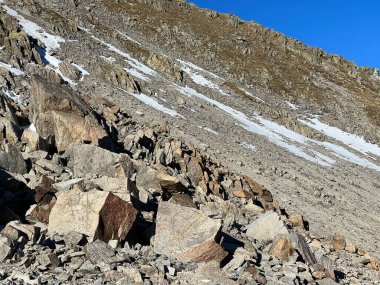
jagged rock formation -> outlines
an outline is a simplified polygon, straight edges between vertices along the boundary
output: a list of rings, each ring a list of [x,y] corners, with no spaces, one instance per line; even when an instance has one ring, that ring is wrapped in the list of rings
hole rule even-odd
[[[2,284],[198,284],[370,284],[379,280],[377,207],[380,147],[367,141],[379,142],[378,111],[379,80],[377,71],[358,67],[340,58],[309,47],[253,23],[245,23],[234,17],[200,9],[183,1],[106,1],[5,0],[1,2],[0,23],[0,165],[0,279]]]

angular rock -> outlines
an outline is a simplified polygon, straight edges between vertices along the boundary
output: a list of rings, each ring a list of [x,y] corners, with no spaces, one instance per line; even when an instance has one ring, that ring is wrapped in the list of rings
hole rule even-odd
[[[60,265],[60,261],[58,257],[55,253],[43,253],[45,254],[41,254],[36,257],[36,261],[41,265],[50,269],[53,269],[59,266]]]
[[[29,153],[30,152],[38,151],[39,150],[43,150],[45,151],[49,149],[47,142],[39,136],[39,134],[33,130],[29,129],[25,129],[22,135],[21,139],[25,144],[26,142],[26,147],[25,151]]]
[[[30,118],[36,127],[38,134],[49,143],[56,146],[59,151],[65,151],[69,145],[76,143],[88,142],[95,145],[103,145],[108,146],[113,145],[109,142],[107,131],[100,125],[98,117],[91,108],[78,96],[74,92],[62,85],[47,81],[40,76],[37,75],[33,77],[32,84],[30,111]]]
[[[138,196],[138,191],[136,185],[128,178],[116,178],[104,176],[103,176],[99,178],[91,179],[90,183],[100,188],[104,191],[111,192],[126,201],[129,202],[131,201],[131,194],[136,197]]]
[[[260,241],[267,241],[272,240],[279,234],[288,234],[288,231],[277,213],[273,212],[268,212],[258,217],[259,218],[247,226],[247,233],[246,231],[247,236],[254,238]]]
[[[305,240],[303,236],[302,236],[297,232],[293,231],[289,234],[289,238],[293,246],[299,253],[302,257],[306,264],[311,265],[312,265],[318,262],[317,261],[316,257]]]
[[[81,72],[76,68],[72,65],[64,61],[63,61],[59,63],[59,68],[63,75],[67,77],[72,80],[79,80],[80,78]]]
[[[54,195],[55,192],[57,192],[53,185],[55,181],[48,177],[44,175],[42,175],[36,182],[33,188],[33,189],[35,193],[35,199],[36,203],[44,204],[48,204],[51,200]]]
[[[295,249],[292,245],[287,236],[283,235],[278,235],[273,242],[273,243],[269,251],[270,254],[283,261],[288,261],[295,253]]]
[[[107,264],[111,264],[109,263],[115,262],[116,258],[115,257],[116,253],[114,249],[110,246],[104,242],[100,240],[97,240],[93,242],[88,244],[87,244],[85,248],[86,258],[92,262],[90,263],[97,264],[102,263]]]
[[[5,144],[3,152],[1,149],[0,152],[0,168],[13,173],[23,174],[27,173],[27,167],[25,162],[20,152],[15,145]]]
[[[49,221],[49,218],[51,211],[54,206],[56,202],[56,198],[54,197],[53,197],[48,204],[40,205],[32,205],[29,209],[25,215],[28,221],[45,223],[46,225]]]
[[[133,165],[129,157],[125,154],[117,154],[93,145],[83,144],[85,145],[74,145],[68,150],[66,155],[70,157],[70,165],[73,171],[74,177],[83,177],[88,174],[118,178],[129,178],[133,173]]]
[[[221,261],[228,255],[216,241],[221,227],[221,223],[208,217],[201,212],[195,209],[174,204],[167,202],[160,202],[158,210],[156,224],[156,233],[154,241],[154,251],[159,254],[164,254],[175,258],[182,261],[208,262],[213,261]]]
[[[74,189],[58,196],[57,201],[50,214],[48,230],[51,233],[65,234],[74,231],[87,235],[90,242],[97,239],[107,242],[112,239],[123,240],[126,236],[131,228],[136,218],[137,212],[132,205],[111,193],[102,191],[92,190],[88,192],[81,192]]]
[[[5,236],[0,234],[0,262],[4,262],[7,259],[11,258],[14,252],[14,248],[15,246],[14,241],[13,241],[9,238]]]

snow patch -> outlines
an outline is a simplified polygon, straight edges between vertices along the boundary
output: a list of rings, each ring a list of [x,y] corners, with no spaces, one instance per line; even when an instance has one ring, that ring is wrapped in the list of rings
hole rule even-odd
[[[288,101],[284,102],[293,110],[298,110],[299,109],[299,105],[298,107],[297,105],[292,103]]]
[[[101,39],[100,39],[95,36],[88,30],[86,30],[82,28],[85,32],[89,34],[95,40],[99,42],[106,47],[111,51],[127,59],[125,60],[132,68],[128,70],[135,70],[134,73],[137,74],[137,72],[142,73],[143,73],[145,77],[148,76],[154,76],[158,73],[157,72],[146,65],[142,63],[136,59],[132,57],[127,53],[106,42]]]
[[[150,80],[146,75],[133,68],[125,68],[123,69],[131,75],[139,79],[144,81],[149,82]]]
[[[50,54],[52,51],[60,48],[60,43],[65,42],[63,38],[59,36],[50,34],[43,30],[40,26],[33,22],[26,19],[22,16],[16,11],[7,6],[3,6],[3,9],[10,15],[16,18],[24,31],[31,37],[38,40],[44,44],[46,50],[43,53],[43,59],[53,66],[53,70],[60,75],[63,79],[65,81],[72,85],[76,85],[73,81],[63,75],[59,68],[59,63],[62,61]]]
[[[128,40],[139,45],[141,45],[141,44],[131,37],[124,33],[118,30],[116,30],[119,34]]]
[[[21,103],[20,96],[16,94],[13,90],[10,90],[6,88],[2,88],[2,92],[8,97],[14,101],[18,103]]]
[[[35,123],[33,123],[29,125],[28,129],[32,131],[33,132],[37,133],[37,130],[34,124]]]
[[[132,96],[136,99],[153,108],[157,110],[167,114],[173,117],[180,117],[184,119],[186,119],[185,118],[174,110],[166,107],[162,105],[152,98],[144,94],[136,94],[132,93],[120,88],[116,88]]]
[[[81,73],[81,76],[80,81],[83,81],[85,76],[86,76],[90,75],[88,71],[83,68],[83,66],[73,63],[71,64],[78,69]]]
[[[25,75],[26,74],[22,71],[16,68],[13,68],[11,65],[3,63],[4,62],[0,62],[0,67],[1,67],[9,71],[14,74],[14,75],[19,76]]]
[[[112,62],[116,62],[116,59],[114,57],[108,56],[110,57],[101,56],[99,57],[107,61]]]
[[[336,127],[331,126],[327,124],[320,122],[319,119],[315,117],[316,118],[301,119],[297,119],[302,123],[344,144],[366,155],[372,154],[380,156],[380,148],[378,145],[367,142],[364,138],[344,131]]]
[[[318,164],[322,166],[330,166],[336,162],[332,157],[321,153],[314,148],[317,147],[322,147],[324,151],[328,151],[331,155],[361,166],[375,170],[380,172],[380,166],[373,163],[352,153],[343,147],[327,142],[322,142],[308,138],[284,127],[276,123],[256,115],[252,118],[248,118],[245,114],[219,102],[200,93],[189,87],[182,87],[175,85],[178,91],[183,94],[190,97],[196,97],[213,105],[237,121],[238,125],[239,125],[248,131],[265,137],[271,142],[285,149],[291,153],[297,156]]]
[[[181,67],[184,72],[188,74],[193,81],[195,83],[204,87],[212,89],[217,91],[221,94],[226,96],[230,96],[222,90],[219,85],[211,81],[202,75],[201,73],[212,74],[214,77],[219,78],[219,77],[199,67],[194,65],[195,64],[190,63],[177,59],[177,61],[181,63]]]
[[[246,142],[242,142],[240,145],[249,150],[253,152],[257,151],[256,150],[256,146],[253,145]]]
[[[206,131],[212,133],[216,135],[219,135],[217,131],[216,133],[216,131],[212,129],[207,127],[197,126],[197,127]]]

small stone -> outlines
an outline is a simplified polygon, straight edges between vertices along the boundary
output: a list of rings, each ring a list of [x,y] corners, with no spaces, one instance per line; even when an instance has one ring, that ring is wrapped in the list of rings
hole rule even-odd
[[[346,245],[346,242],[344,237],[340,236],[334,236],[332,242],[332,249],[336,251],[342,250],[345,249]]]
[[[52,269],[53,269],[59,266],[60,265],[60,261],[58,257],[55,253],[50,253],[48,254],[41,254],[36,257],[36,261],[41,265],[47,268]]]
[[[357,248],[355,244],[353,243],[347,243],[346,246],[345,250],[352,253],[356,253],[357,252]]]
[[[119,241],[117,240],[111,240],[107,243],[112,247],[110,248],[116,249],[119,245]]]
[[[116,254],[114,249],[110,246],[102,241],[98,240],[94,241],[94,242],[87,244],[84,250],[86,254],[86,258],[92,262],[94,264],[102,263],[107,264],[109,264],[116,261],[115,256]]]

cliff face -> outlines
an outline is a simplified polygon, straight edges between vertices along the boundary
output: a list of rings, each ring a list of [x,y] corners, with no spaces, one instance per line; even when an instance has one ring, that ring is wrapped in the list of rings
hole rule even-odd
[[[184,1],[142,0],[91,1],[87,0],[0,0],[0,269],[0,278],[33,284],[40,282],[59,282],[68,278],[79,284],[89,284],[98,279],[108,284],[171,284],[197,284],[208,279],[213,284],[315,284],[371,282],[379,279],[378,215],[380,159],[380,78],[377,70],[358,67],[342,58],[305,45],[252,22],[244,22],[233,16],[200,9]]]

